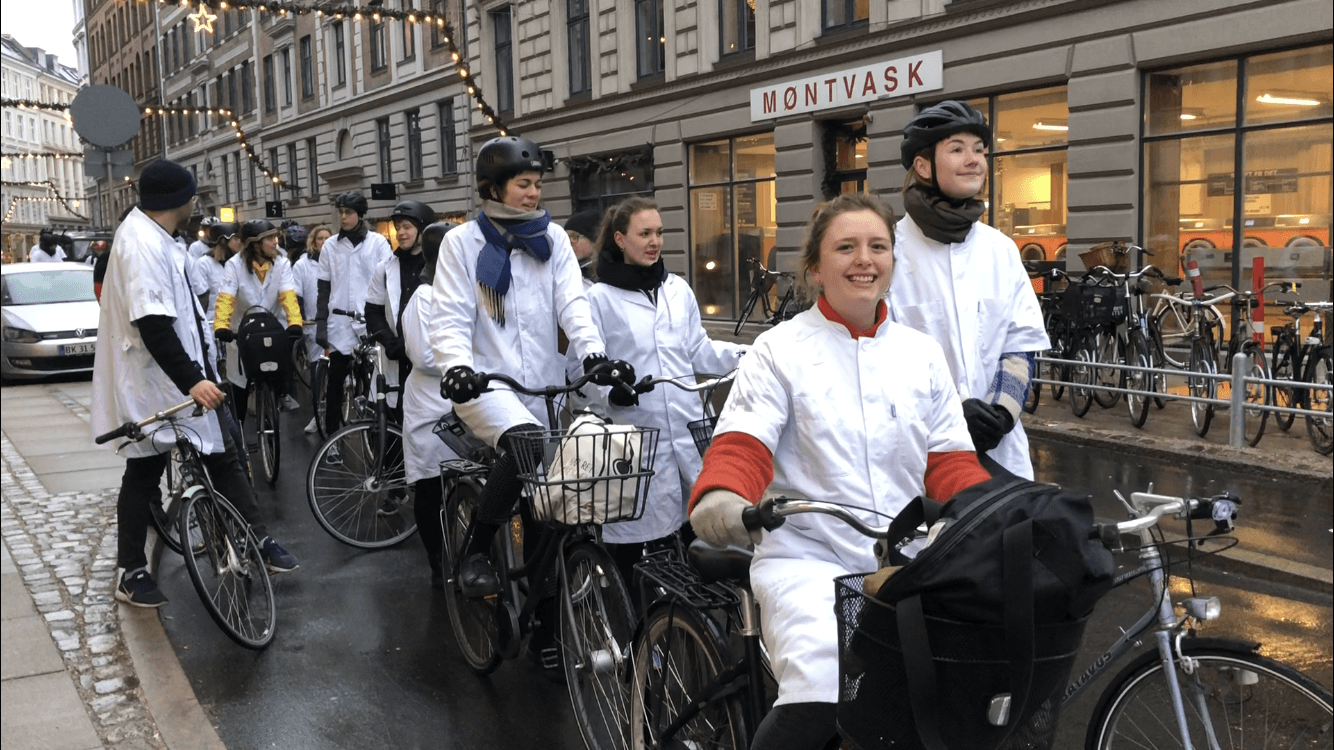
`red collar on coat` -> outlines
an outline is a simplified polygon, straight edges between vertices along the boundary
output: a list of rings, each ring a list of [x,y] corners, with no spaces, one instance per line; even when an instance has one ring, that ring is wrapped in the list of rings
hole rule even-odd
[[[887,306],[884,300],[880,300],[877,305],[874,325],[864,330],[857,330],[831,307],[822,293],[817,302],[818,310],[830,321],[843,325],[854,339],[865,337],[874,337],[880,325],[887,319]]]

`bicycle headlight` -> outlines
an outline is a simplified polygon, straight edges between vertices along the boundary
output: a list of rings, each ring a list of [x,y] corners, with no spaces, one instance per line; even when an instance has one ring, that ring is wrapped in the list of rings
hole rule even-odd
[[[1192,598],[1184,600],[1182,604],[1188,616],[1200,621],[1209,621],[1217,619],[1221,614],[1221,602],[1218,597],[1209,597],[1207,598]]]

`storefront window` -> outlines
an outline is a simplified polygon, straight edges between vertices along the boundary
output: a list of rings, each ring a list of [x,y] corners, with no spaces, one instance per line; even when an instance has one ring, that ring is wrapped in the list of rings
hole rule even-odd
[[[840,194],[866,192],[867,174],[867,139],[866,126],[863,121],[845,122],[825,122],[824,144],[825,148],[826,176],[822,189],[827,199]]]
[[[703,316],[708,318],[735,319],[740,297],[749,279],[747,259],[754,258],[768,266],[776,235],[775,150],[773,134],[766,133],[691,145],[689,162],[690,200],[689,206],[692,282]]]
[[[1331,144],[1334,139],[1334,111],[1330,98],[1333,45],[1313,47],[1147,74],[1145,79],[1144,238],[1156,266],[1179,274],[1187,261],[1198,261],[1206,285],[1226,283],[1241,289],[1251,289],[1255,260],[1263,259],[1265,281],[1302,281],[1301,297],[1308,301],[1329,300],[1331,273]],[[1269,310],[1271,321],[1282,311]],[[1245,81],[1239,96],[1238,81]]]
[[[591,209],[602,211],[628,197],[635,195],[653,196],[653,152],[651,146],[642,149],[605,155],[573,157],[569,160],[571,193],[574,212]]]

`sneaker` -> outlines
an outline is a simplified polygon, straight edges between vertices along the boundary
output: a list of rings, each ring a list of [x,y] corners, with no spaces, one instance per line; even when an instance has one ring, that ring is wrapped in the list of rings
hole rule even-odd
[[[300,407],[299,403],[289,394],[283,397],[281,407],[281,411],[289,412],[298,410]]]
[[[146,608],[157,608],[165,605],[168,601],[150,574],[143,567],[124,574],[115,592],[115,599],[132,606]]]
[[[486,553],[476,553],[466,558],[460,566],[459,583],[461,593],[467,598],[480,598],[497,594],[500,590],[499,580],[490,563]]]
[[[325,463],[331,465],[342,465],[341,452],[337,444],[331,444],[324,458]]]
[[[398,514],[399,510],[397,500],[392,496],[388,496],[380,503],[376,510],[377,515],[382,516],[393,516]]]
[[[270,573],[291,572],[299,567],[299,562],[295,556],[288,552],[269,536],[260,545],[262,556]]]
[[[304,431],[307,434],[314,434],[318,431],[317,420],[313,416],[309,423],[305,426]]]

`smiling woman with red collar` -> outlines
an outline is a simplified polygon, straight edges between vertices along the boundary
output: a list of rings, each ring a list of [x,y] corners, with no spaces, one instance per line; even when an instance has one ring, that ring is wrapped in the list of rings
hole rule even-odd
[[[871,525],[884,525],[918,494],[944,502],[957,491],[990,478],[978,463],[940,346],[925,335],[889,321],[884,297],[894,272],[891,212],[870,195],[843,195],[822,206],[809,223],[800,265],[800,281],[818,295],[816,306],[761,335],[743,360],[692,496],[691,522],[698,536],[716,547],[756,545],[749,579],[762,611],[763,633],[779,688],[775,707],[758,727],[752,750],[820,748],[834,735],[838,694],[837,627],[834,610],[834,578],[877,569],[871,540],[835,519],[814,514],[793,517],[773,532],[751,534],[742,524],[742,511],[767,494],[846,504]]]

